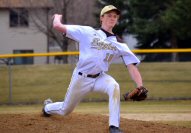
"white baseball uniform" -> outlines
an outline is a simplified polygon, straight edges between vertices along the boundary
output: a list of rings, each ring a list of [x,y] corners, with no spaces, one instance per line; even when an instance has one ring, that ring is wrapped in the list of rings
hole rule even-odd
[[[79,52],[80,50],[79,60],[75,69],[67,92],[64,101],[47,104],[44,109],[49,114],[55,114],[66,115],[72,112],[73,110],[82,99],[85,95],[92,91],[97,92],[107,93],[109,97],[109,115],[110,113],[109,121],[109,125],[113,125],[119,128],[120,116],[120,90],[119,85],[114,78],[109,75],[105,73],[108,69],[112,61],[121,57],[122,57],[126,65],[134,63],[139,64],[140,62],[138,58],[130,51],[126,44],[117,42],[116,36],[112,35],[111,36],[107,36],[106,32],[101,29],[96,30],[91,27],[87,26],[71,25],[66,25],[67,30],[66,35],[67,37],[79,42]]]

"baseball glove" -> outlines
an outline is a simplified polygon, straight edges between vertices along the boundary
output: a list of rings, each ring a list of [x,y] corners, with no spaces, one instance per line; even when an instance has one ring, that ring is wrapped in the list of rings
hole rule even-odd
[[[141,101],[146,99],[147,97],[148,90],[144,87],[142,86],[140,87],[135,89],[129,92],[128,92],[123,95],[125,101],[130,100],[137,101]]]

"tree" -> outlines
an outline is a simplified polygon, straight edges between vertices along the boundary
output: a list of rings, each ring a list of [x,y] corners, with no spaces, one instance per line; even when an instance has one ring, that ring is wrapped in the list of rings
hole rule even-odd
[[[189,22],[191,17],[190,10],[191,1],[187,0],[160,0],[150,1],[148,0],[144,1],[134,0],[130,0],[129,6],[130,6],[132,18],[132,22],[129,26],[130,32],[137,35],[137,38],[139,42],[138,48],[179,48],[183,47],[181,41],[190,39],[190,32],[191,30]],[[148,61],[161,60],[161,57],[160,54],[152,54],[152,56],[149,55],[144,59]],[[174,61],[179,61],[179,56],[175,52],[172,56],[171,60]],[[164,56],[163,60],[169,60],[168,56]]]
[[[131,34],[135,34],[137,39],[138,39],[138,43],[137,47],[141,49],[144,48],[148,49],[159,48],[170,48],[169,38],[168,29],[164,26],[164,22],[162,21],[161,16],[165,11],[170,3],[171,0],[157,0],[153,1],[147,0],[143,1],[137,0],[130,0],[129,3],[129,12],[131,16],[131,18],[130,22],[128,26],[129,31]],[[146,61],[150,61],[163,60],[165,61],[170,59],[166,58],[168,54],[162,54],[166,56],[162,56],[159,54],[146,54],[144,60]]]
[[[59,33],[56,31],[51,27],[52,21],[52,16],[54,13],[58,13],[63,15],[63,19],[62,22],[66,24],[70,23],[71,24],[81,24],[90,25],[90,23],[93,27],[95,24],[95,19],[90,16],[93,10],[94,10],[92,6],[91,6],[94,1],[79,0],[49,0],[44,0],[44,4],[41,0],[41,4],[46,6],[47,2],[48,1],[52,5],[51,8],[47,8],[46,12],[48,13],[47,19],[44,19],[42,14],[38,14],[36,11],[32,16],[33,21],[40,31],[47,35],[49,38],[49,42],[59,46],[62,52],[63,51],[68,51],[69,48],[77,50],[78,46],[77,48],[76,45],[73,45],[72,48],[68,44],[70,43],[75,44],[77,43],[66,38],[63,34]],[[63,56],[63,61],[64,63],[73,62],[72,60],[76,60],[76,57],[72,56],[73,58],[69,61],[69,57],[65,56]],[[30,6],[31,5],[35,5],[34,0],[27,0]],[[88,18],[86,17],[89,16]]]
[[[49,42],[47,43],[55,43],[60,47],[61,51],[67,51],[68,47],[68,42],[66,38],[61,34],[57,32],[51,27],[52,21],[52,17],[54,13],[58,13],[63,14],[62,22],[66,24],[67,24],[68,20],[68,15],[67,17],[68,11],[70,9],[68,9],[71,5],[73,1],[69,0],[52,0],[50,4],[52,4],[52,6],[51,8],[47,8],[46,13],[47,17],[45,20],[42,16],[42,14],[39,14],[38,10],[35,11],[37,12],[33,12],[32,17],[31,15],[32,20],[41,32],[42,32],[47,35],[49,39],[48,40]],[[63,57],[59,57],[59,59],[62,59],[64,63],[68,63],[67,56],[61,56]],[[28,0],[30,6],[31,5],[36,4],[35,2],[34,4],[32,0]],[[46,5],[47,3],[46,4],[47,0],[46,2],[45,0],[43,5]],[[49,47],[51,46],[48,46],[48,53],[49,51]],[[29,8],[28,10],[30,10]],[[56,56],[55,58],[57,58]]]
[[[178,48],[182,48],[189,47],[187,42],[190,42],[191,34],[191,24],[190,26],[191,18],[191,13],[190,15],[191,9],[191,1],[187,0],[176,0],[166,11],[162,17],[163,20],[166,26],[169,30],[170,38],[171,36],[170,40],[172,47]],[[180,57],[176,55],[174,55],[173,58],[173,60],[179,60]]]

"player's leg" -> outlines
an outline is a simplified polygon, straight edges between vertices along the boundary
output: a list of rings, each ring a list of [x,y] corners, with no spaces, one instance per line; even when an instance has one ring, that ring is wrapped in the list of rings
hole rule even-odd
[[[71,113],[78,104],[86,94],[90,92],[93,85],[93,81],[79,75],[77,74],[79,73],[74,72],[74,73],[71,80],[68,90],[66,94],[65,99],[63,102],[58,102],[47,104],[44,109],[46,113],[51,114],[67,115],[67,114]]]
[[[105,74],[103,74],[96,80],[93,91],[105,93],[107,93],[109,97],[109,115],[110,113],[109,120],[109,125],[113,125],[114,126],[119,127],[120,117],[120,90],[119,85],[111,76],[104,73]]]

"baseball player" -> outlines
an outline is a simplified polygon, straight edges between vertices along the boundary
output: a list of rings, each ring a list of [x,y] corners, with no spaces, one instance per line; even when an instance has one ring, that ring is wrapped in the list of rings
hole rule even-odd
[[[65,96],[65,100],[61,102],[53,102],[49,99],[45,100],[44,103],[43,112],[44,116],[49,116],[55,114],[63,115],[67,115],[72,112],[82,99],[85,96],[90,92],[97,92],[106,93],[109,97],[109,129],[110,133],[122,133],[119,127],[120,125],[120,89],[119,85],[114,78],[107,74],[108,69],[111,63],[118,58],[122,58],[132,78],[138,87],[140,87],[143,85],[141,76],[138,70],[137,66],[140,62],[138,58],[130,51],[126,44],[118,42],[115,35],[112,30],[118,21],[120,15],[120,11],[112,5],[109,5],[104,7],[101,11],[100,16],[101,28],[97,30],[93,28],[88,26],[72,25],[66,25],[61,23],[62,15],[55,14],[53,18],[53,28],[62,33],[67,37],[76,41],[79,43],[79,52],[80,50],[79,60],[74,70],[68,90]]]

